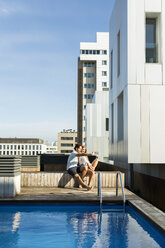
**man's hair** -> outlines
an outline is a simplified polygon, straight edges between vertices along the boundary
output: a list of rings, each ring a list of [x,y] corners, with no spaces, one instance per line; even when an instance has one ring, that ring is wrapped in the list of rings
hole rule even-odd
[[[81,147],[81,144],[76,144],[74,148],[74,150],[75,150],[80,147]]]

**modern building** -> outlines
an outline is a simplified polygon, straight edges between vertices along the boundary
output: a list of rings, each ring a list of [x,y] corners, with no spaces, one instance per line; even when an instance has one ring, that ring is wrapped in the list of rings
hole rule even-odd
[[[58,153],[58,149],[57,142],[52,142],[52,144],[47,145],[46,152],[48,154],[57,154]]]
[[[165,193],[165,98],[165,5],[165,0],[116,0],[110,21],[110,59],[111,63],[110,68],[111,77],[110,90],[110,133],[109,138],[110,142],[109,159],[116,165],[126,171],[126,183],[136,191],[141,192],[147,196],[150,201],[154,197],[153,201],[158,202]],[[156,194],[152,192],[157,187]]]
[[[42,139],[26,138],[0,138],[0,155],[35,155],[39,154],[46,153],[46,150],[47,146]]]
[[[74,147],[77,142],[77,132],[75,130],[69,129],[65,130],[65,128],[62,132],[58,133],[58,154],[66,154],[66,155],[71,153],[74,149]]]
[[[87,151],[90,153],[94,152],[95,153],[96,153],[100,161],[104,162],[108,162],[109,152],[109,100],[109,92],[107,88],[107,91],[96,91],[93,98],[92,103],[88,104],[87,103],[86,114],[86,137]]]
[[[95,91],[101,91],[105,89],[109,88],[109,32],[98,32],[96,35],[96,42],[80,42],[80,56],[78,59],[78,113],[77,118],[78,124],[77,122],[78,132],[78,142],[85,145],[86,137],[85,116],[85,112],[87,104],[92,102],[92,99],[94,95]]]

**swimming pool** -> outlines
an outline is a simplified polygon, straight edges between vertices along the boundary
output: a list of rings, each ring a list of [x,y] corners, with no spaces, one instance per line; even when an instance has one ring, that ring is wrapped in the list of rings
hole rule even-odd
[[[120,209],[120,206],[103,206],[103,210],[101,214],[99,206],[91,205],[41,205],[43,206],[37,205],[30,206],[24,205],[8,205],[4,206],[0,206],[0,248],[55,248],[62,247],[67,248],[76,247],[80,248],[99,247],[110,248],[141,247],[165,247],[165,238],[129,206],[126,206],[126,213],[113,211],[113,209]]]

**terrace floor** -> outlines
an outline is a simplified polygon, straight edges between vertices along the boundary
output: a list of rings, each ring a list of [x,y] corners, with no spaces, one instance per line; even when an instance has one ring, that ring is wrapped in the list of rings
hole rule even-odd
[[[81,204],[99,204],[99,198],[97,195],[97,190],[96,188],[90,191],[85,190],[87,189],[71,188],[62,188],[38,187],[40,188],[34,187],[22,187],[21,193],[14,198],[0,199],[0,205],[3,204],[56,204],[63,203],[72,204],[76,203]],[[125,194],[127,203],[131,205],[138,211],[153,225],[160,231],[165,235],[165,213],[160,210],[138,196],[132,192],[125,188]],[[119,195],[117,198],[115,195],[115,188],[103,188],[102,190],[103,200],[103,204],[115,204],[122,203],[121,189],[119,189]]]

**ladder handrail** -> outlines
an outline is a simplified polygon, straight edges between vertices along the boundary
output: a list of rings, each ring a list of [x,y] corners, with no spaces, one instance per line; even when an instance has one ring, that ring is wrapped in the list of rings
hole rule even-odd
[[[99,171],[98,174],[98,196],[100,196],[100,205],[102,205],[102,195],[101,182],[101,175]]]
[[[120,179],[122,191],[123,205],[124,211],[125,209],[125,196],[123,184],[121,172],[119,170],[116,175],[116,196],[118,196],[118,174],[120,177]]]

